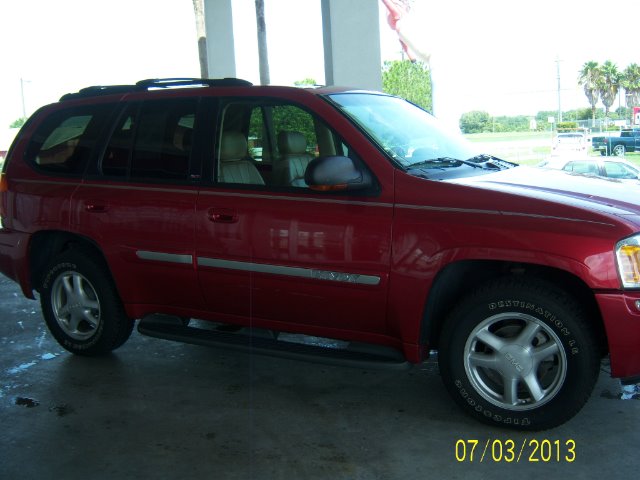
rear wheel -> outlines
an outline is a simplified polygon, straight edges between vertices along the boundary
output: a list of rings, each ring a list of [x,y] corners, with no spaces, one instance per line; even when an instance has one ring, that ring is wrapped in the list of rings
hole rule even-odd
[[[613,155],[618,156],[624,156],[625,154],[625,146],[623,145],[616,145],[613,150]]]
[[[101,263],[95,261],[89,254],[79,250],[70,250],[58,256],[50,265],[44,277],[40,298],[44,318],[51,333],[61,346],[73,353],[90,356],[107,353],[121,346],[130,336],[134,323],[126,315],[112,279]]]
[[[568,295],[542,282],[521,279],[514,277],[497,281],[469,296],[453,311],[444,328],[440,344],[440,365],[445,384],[456,401],[470,414],[482,421],[520,429],[539,430],[560,425],[576,414],[588,400],[599,372],[599,351],[585,313],[580,304]]]

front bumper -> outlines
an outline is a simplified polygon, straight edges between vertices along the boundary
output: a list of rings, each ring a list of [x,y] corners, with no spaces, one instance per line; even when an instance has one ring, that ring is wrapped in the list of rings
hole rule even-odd
[[[610,294],[596,294],[596,299],[601,311],[607,335],[611,362],[611,377],[624,378],[640,377],[640,309],[636,302],[640,302],[640,292],[625,292]]]

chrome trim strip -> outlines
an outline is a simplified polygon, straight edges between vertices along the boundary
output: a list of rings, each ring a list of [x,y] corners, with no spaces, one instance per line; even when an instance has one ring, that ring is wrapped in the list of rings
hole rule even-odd
[[[469,213],[486,214],[499,215],[503,212],[496,210],[488,210],[472,209],[462,208],[444,207],[440,207],[421,205],[401,204],[397,204],[396,207],[400,209],[425,210],[432,211],[436,211],[456,213]]]
[[[464,213],[475,214],[498,215],[521,217],[530,218],[535,218],[555,220],[574,222],[578,222],[594,224],[606,226],[614,226],[613,224],[583,219],[572,218],[547,215],[508,211],[475,209],[467,208],[441,207],[419,205],[403,204],[397,204],[396,207],[402,209],[436,211],[448,213]]]
[[[235,261],[202,257],[198,257],[197,262],[198,266],[227,269],[241,271],[279,275],[310,279],[323,280],[345,283],[351,283],[360,285],[375,286],[379,285],[381,279],[379,276],[356,274],[352,273],[338,272],[314,269],[266,264],[261,264],[250,262]]]
[[[382,202],[372,202],[352,200],[341,200],[329,198],[323,198],[302,196],[279,195],[257,194],[251,194],[222,191],[201,190],[200,195],[245,198],[249,198],[273,200],[296,201],[315,203],[324,203],[350,205],[379,207],[392,208],[394,204]]]
[[[159,252],[147,251],[136,251],[136,255],[139,259],[172,263],[181,264],[185,264],[189,265],[193,263],[193,256],[185,254],[175,254]]]

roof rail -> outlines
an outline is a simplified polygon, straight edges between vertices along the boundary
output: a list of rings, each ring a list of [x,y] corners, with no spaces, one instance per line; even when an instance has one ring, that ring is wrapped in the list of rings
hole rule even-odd
[[[245,80],[234,78],[211,79],[193,78],[158,78],[142,80],[132,85],[126,85],[92,86],[84,88],[75,93],[67,93],[60,98],[61,101],[99,96],[130,93],[155,89],[187,87],[244,87],[254,85],[250,82]]]
[[[147,88],[163,88],[187,86],[198,86],[221,87],[244,86],[253,86],[251,82],[245,80],[234,78],[211,79],[193,78],[161,78],[157,79],[149,79],[138,81],[135,85]]]

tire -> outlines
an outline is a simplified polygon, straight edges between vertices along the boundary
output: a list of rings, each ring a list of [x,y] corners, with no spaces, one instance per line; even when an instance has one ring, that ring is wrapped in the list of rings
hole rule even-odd
[[[445,386],[458,404],[475,418],[486,423],[522,430],[542,430],[558,426],[576,415],[588,400],[599,374],[600,352],[582,304],[558,288],[544,282],[520,277],[508,277],[494,281],[464,299],[446,321],[440,341],[440,368]]]
[[[125,343],[133,331],[134,322],[127,317],[111,277],[102,263],[95,261],[86,251],[72,249],[60,254],[49,266],[45,274],[40,294],[41,306],[45,321],[51,333],[62,347],[75,354],[87,356],[94,356],[108,353]]]
[[[616,156],[625,156],[625,146],[623,145],[616,145],[613,149],[613,155]]]

